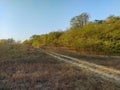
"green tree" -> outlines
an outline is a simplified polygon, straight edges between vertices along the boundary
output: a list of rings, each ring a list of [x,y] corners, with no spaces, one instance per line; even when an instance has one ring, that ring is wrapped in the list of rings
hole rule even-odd
[[[70,22],[72,27],[81,27],[87,24],[87,23],[89,19],[89,15],[87,13],[83,13],[80,15],[76,16],[72,18]]]
[[[31,45],[33,44],[29,41],[31,40],[27,40],[23,41],[23,44],[26,45]]]
[[[32,42],[32,46],[38,47],[39,45],[40,47],[40,35],[32,35],[34,36],[30,37],[30,41]]]
[[[0,43],[7,44],[12,44],[16,43],[14,39],[10,38],[11,39],[2,39],[1,38]]]
[[[55,31],[57,32],[50,32],[47,37],[47,43],[53,45],[58,45],[60,36],[64,33],[60,31]]]

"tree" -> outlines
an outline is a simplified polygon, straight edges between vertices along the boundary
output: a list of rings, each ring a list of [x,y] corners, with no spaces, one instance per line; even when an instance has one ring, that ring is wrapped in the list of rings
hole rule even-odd
[[[101,24],[102,24],[103,20],[95,20],[96,23]]]
[[[32,42],[32,46],[38,47],[39,45],[40,47],[40,35],[32,35],[34,36],[30,37],[30,41]]]
[[[81,15],[73,17],[70,22],[72,27],[81,27],[87,24],[87,23],[89,19],[89,15],[86,13],[82,13]]]
[[[16,41],[11,38],[7,39],[4,39],[0,40],[0,43],[9,44],[14,44],[15,42]]]
[[[58,40],[63,33],[62,31],[58,31],[54,32],[50,32],[47,37],[47,44],[56,45],[58,44],[59,40]]]
[[[32,45],[32,41],[31,43],[30,40],[27,40],[23,41],[23,44],[26,45]]]

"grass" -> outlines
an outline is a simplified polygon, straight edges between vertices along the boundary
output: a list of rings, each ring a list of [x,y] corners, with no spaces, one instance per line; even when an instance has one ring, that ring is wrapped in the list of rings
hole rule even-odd
[[[13,48],[9,48],[12,46],[4,46],[4,49],[1,45],[0,48],[1,49],[5,50],[3,51],[0,50],[1,55],[0,60],[0,90],[119,90],[120,88],[120,84],[112,82],[110,82],[106,80],[101,78],[97,75],[83,70],[69,64],[62,62],[59,61],[52,57],[37,49],[31,47],[20,45],[14,45]]]
[[[101,56],[87,55],[83,54],[85,55],[78,53],[80,52],[73,51],[75,50],[70,50],[63,48],[57,48],[52,47],[52,49],[49,49],[59,53],[70,56],[83,60],[94,63],[109,67],[115,69],[120,70],[120,64],[119,66],[120,61],[120,57],[116,57],[106,56]]]

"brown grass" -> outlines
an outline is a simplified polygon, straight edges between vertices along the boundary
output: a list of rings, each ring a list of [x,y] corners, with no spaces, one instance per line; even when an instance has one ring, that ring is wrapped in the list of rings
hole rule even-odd
[[[77,52],[73,50],[73,51],[68,49],[62,48],[58,48],[52,47],[52,49],[51,48],[50,46],[49,50],[53,50],[53,51],[66,55],[70,56],[83,60],[94,63],[109,67],[115,69],[120,70],[120,64],[119,66],[120,61],[120,57],[118,57],[112,56],[114,57],[110,56],[105,56],[101,55],[103,56],[97,55],[87,55],[83,54],[85,55],[78,53],[80,52]]]
[[[27,55],[27,53],[25,59],[24,56],[24,55],[19,58],[18,57],[13,59],[11,57],[10,59],[8,58],[5,60],[1,60],[0,63],[0,90],[118,90],[120,89],[120,85],[112,82],[107,81],[99,77],[98,76],[98,75],[79,69],[78,68],[71,65],[67,64],[63,62],[59,62],[59,61],[51,57],[40,51],[37,51],[38,50],[30,48],[33,50],[31,54]],[[35,57],[35,51],[36,52],[37,52],[36,55],[38,57]],[[30,56],[31,56],[31,58],[26,58]],[[25,49],[26,54],[27,52]],[[29,52],[31,52],[30,50]],[[32,57],[33,55],[34,57]]]

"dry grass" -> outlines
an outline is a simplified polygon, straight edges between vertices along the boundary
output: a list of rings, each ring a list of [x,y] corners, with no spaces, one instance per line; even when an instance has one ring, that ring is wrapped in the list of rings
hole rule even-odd
[[[107,81],[99,77],[98,76],[98,75],[79,69],[78,68],[71,65],[67,64],[63,62],[60,62],[50,56],[49,56],[42,52],[35,49],[29,47],[29,51],[30,55],[26,54],[22,56],[22,54],[20,58],[17,57],[12,59],[12,57],[7,58],[6,57],[4,61],[3,58],[0,62],[0,90],[118,90],[120,89],[120,85],[112,82]],[[23,53],[28,53],[28,51],[26,48]],[[21,49],[17,49],[19,53],[19,51]],[[7,53],[5,54],[10,54],[8,53]],[[30,58],[27,57],[32,57]],[[18,52],[17,54],[19,54]],[[24,56],[26,55],[26,57]]]
[[[54,50],[56,52],[66,55],[70,56],[83,60],[94,63],[109,67],[115,69],[120,70],[120,64],[119,66],[120,61],[120,57],[116,57],[106,56],[100,56],[88,55],[84,55],[74,51],[63,48],[57,48],[51,47],[53,48],[48,50]]]

